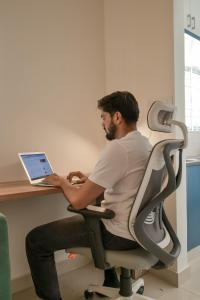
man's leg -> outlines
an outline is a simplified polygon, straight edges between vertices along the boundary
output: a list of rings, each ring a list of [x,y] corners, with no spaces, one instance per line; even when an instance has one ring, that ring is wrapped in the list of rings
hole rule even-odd
[[[34,283],[36,292],[39,297],[46,300],[59,300],[61,299],[54,257],[54,252],[58,250],[65,249],[77,246],[84,247],[89,245],[88,235],[84,219],[80,216],[73,217],[67,218],[46,224],[38,227],[34,229],[27,235],[26,240],[26,248],[27,256],[29,264],[31,271],[32,278]]]

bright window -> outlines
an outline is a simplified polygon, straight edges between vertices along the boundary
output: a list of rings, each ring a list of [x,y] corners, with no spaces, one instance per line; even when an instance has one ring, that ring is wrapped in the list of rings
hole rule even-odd
[[[200,131],[200,40],[195,36],[187,32],[185,34],[185,104],[186,124],[189,131]]]

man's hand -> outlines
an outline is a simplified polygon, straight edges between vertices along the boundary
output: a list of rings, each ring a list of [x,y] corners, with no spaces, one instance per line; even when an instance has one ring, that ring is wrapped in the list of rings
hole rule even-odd
[[[75,182],[78,183],[82,183],[87,182],[85,181],[89,178],[81,172],[79,171],[73,171],[75,172],[70,172],[67,176],[67,181],[68,179],[71,184],[73,177],[78,177],[79,179]]]
[[[57,187],[61,187],[61,185],[62,185],[64,181],[68,181],[62,177],[57,175],[57,173],[56,175],[55,173],[45,178],[42,182],[43,182],[53,185]]]
[[[58,174],[53,174],[47,177],[43,180],[43,182],[48,183],[57,187],[59,187],[62,189],[65,196],[68,201],[72,204],[74,208],[79,209],[85,208],[88,205],[94,202],[97,197],[104,192],[105,188],[91,181],[84,175],[80,172],[71,172],[68,176],[71,174],[70,178],[72,179],[73,176],[77,176],[81,180],[86,180],[86,182],[78,188],[74,186],[65,178],[57,175]]]

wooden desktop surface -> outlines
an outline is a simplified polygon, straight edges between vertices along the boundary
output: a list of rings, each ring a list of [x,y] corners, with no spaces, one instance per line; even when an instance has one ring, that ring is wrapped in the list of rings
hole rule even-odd
[[[34,186],[29,183],[29,181],[15,181],[13,182],[4,182],[0,183],[0,202],[5,201],[33,196],[48,195],[46,194],[61,193],[61,189],[54,187]]]

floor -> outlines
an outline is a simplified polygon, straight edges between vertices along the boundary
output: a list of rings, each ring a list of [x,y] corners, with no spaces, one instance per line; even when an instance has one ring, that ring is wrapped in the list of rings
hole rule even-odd
[[[200,300],[200,262],[194,261],[191,265],[191,276],[187,283],[183,286],[179,288],[175,288],[166,282],[160,279],[149,273],[143,276],[145,283],[145,290],[144,294],[150,297],[161,300]],[[101,270],[96,270],[92,265],[88,265],[80,269],[73,271],[60,277],[60,284],[62,295],[63,300],[81,300],[85,299],[83,295],[84,289],[87,287],[88,283],[100,284],[103,280],[103,275]],[[37,300],[39,299],[35,294],[32,288],[19,293],[14,294],[12,300]],[[106,299],[104,298],[100,298],[96,295],[91,299],[95,300],[100,299]]]

